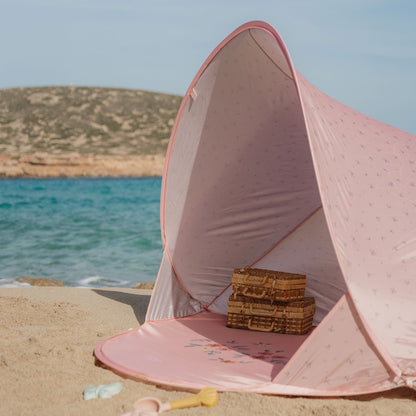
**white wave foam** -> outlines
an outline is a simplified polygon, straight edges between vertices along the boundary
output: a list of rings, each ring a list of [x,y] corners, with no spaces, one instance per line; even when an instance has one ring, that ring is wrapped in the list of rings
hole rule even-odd
[[[15,280],[5,279],[0,279],[0,287],[30,287],[31,285],[27,283],[22,283]]]
[[[77,287],[91,288],[104,287],[126,287],[124,286],[130,287],[132,284],[132,282],[125,280],[124,281],[118,280],[113,280],[113,279],[101,276],[89,276],[79,280]]]
[[[103,277],[99,276],[90,276],[82,279],[80,279],[79,284],[80,287],[89,287],[93,286],[93,284],[98,282],[104,279]]]

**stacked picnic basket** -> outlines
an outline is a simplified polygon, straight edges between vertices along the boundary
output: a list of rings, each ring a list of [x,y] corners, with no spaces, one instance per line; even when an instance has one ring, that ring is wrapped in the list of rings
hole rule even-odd
[[[306,276],[298,274],[246,267],[242,269],[234,269],[232,277],[232,293],[228,302],[228,310],[227,323],[228,327],[298,335],[307,333],[311,330],[315,309],[315,301],[313,297],[305,297]]]

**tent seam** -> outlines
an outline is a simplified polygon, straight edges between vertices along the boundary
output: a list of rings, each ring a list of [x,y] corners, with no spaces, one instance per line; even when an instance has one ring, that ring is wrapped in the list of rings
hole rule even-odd
[[[166,233],[165,220],[165,212],[166,194],[168,175],[172,152],[177,132],[183,112],[189,99],[191,88],[189,88],[183,99],[177,115],[175,121],[172,131],[165,159],[164,171],[162,175],[161,202],[160,207],[161,205],[160,221],[161,219],[161,231],[163,247],[167,245]]]
[[[108,343],[119,337],[135,332],[140,332],[148,323],[161,321],[160,320],[146,322],[139,327],[125,332],[121,334],[117,334],[99,343],[94,350],[94,354],[97,359],[105,365],[109,364],[114,366],[113,371],[123,376],[131,379],[151,382],[158,381],[176,387],[180,387],[192,390],[200,390],[196,386],[194,389],[191,383],[184,385],[183,380],[179,380],[156,376],[156,377],[144,372],[132,371],[127,367],[119,364],[107,356],[103,349]],[[339,396],[351,396],[372,393],[385,390],[384,388],[378,389],[370,389],[363,391],[362,390],[346,392],[341,390],[324,390],[301,387],[302,393],[284,392],[281,394],[308,396],[320,396],[324,397]],[[243,386],[226,389],[217,388],[218,391],[242,391],[268,394],[263,387],[279,384],[284,387],[288,387],[299,388],[299,387],[274,382],[278,376],[278,374],[274,380],[267,383],[261,383],[254,386]],[[169,318],[162,321],[171,320],[175,320],[175,318]],[[107,362],[106,364],[101,360],[105,358]],[[201,311],[191,316],[201,313]],[[304,342],[300,348],[305,344]],[[282,369],[279,374],[284,370]]]
[[[192,81],[187,90],[182,101],[176,117],[170,138],[166,155],[163,175],[162,179],[161,202],[161,212],[160,216],[161,220],[161,230],[163,247],[166,245],[165,214],[165,200],[169,167],[174,144],[178,128],[186,105],[193,89],[207,68],[222,49],[229,44],[229,42],[242,33],[247,29],[251,37],[250,29],[261,29],[268,33],[276,39],[288,63],[299,97],[300,97],[295,76],[295,72],[286,46],[283,40],[270,25],[262,21],[252,21],[241,26],[234,31],[229,35],[215,48],[204,62]]]
[[[299,228],[307,221],[318,212],[322,209],[322,205],[319,207],[314,211],[310,214],[301,222],[295,227],[272,247],[272,248],[268,250],[259,258],[253,262],[248,266],[252,267],[254,265],[266,256],[285,240]],[[232,283],[229,283],[219,294],[215,296],[211,302],[206,305],[206,308],[209,308],[226,290],[230,287]]]
[[[215,296],[211,302],[206,305],[207,309],[208,308],[223,294],[232,284],[233,283],[229,283],[219,294]],[[212,312],[214,312],[213,310]]]
[[[251,32],[251,29],[248,30],[250,36],[257,46],[272,63],[279,71],[289,79],[293,81],[293,76],[291,76],[284,71],[271,57],[262,47],[255,38]]]
[[[154,298],[152,293],[146,313],[145,320],[146,323],[148,319],[148,317],[152,308],[153,300]],[[159,280],[162,267],[162,265],[160,265],[159,268],[155,284],[153,290],[153,291],[157,290],[157,288]],[[165,254],[165,250],[164,250],[162,258],[162,262]]]
[[[364,331],[368,336],[375,350],[380,356],[381,360],[383,360],[386,367],[388,367],[391,371],[396,377],[402,377],[402,372],[397,364],[390,354],[386,349],[383,344],[378,338],[372,330],[363,316],[360,312],[355,303],[349,290],[347,293],[347,301],[349,300],[354,308],[357,315],[361,322]]]
[[[185,286],[183,282],[180,278],[177,272],[173,263],[173,260],[170,253],[168,245],[166,243],[166,247],[165,247],[167,255],[176,279],[185,292],[194,300],[199,303],[204,310],[207,310],[207,306],[199,300],[194,297],[188,290]]]
[[[166,232],[165,212],[167,185],[170,162],[177,133],[182,116],[192,91],[205,71],[214,59],[223,48],[228,45],[230,41],[242,33],[247,30],[252,39],[260,49],[283,74],[288,77],[288,76],[270,57],[261,47],[251,33],[250,29],[261,29],[268,33],[276,39],[288,63],[292,76],[288,78],[293,80],[299,96],[300,96],[295,78],[295,74],[289,53],[284,42],[269,24],[261,21],[252,21],[241,26],[225,38],[211,53],[205,61],[193,79],[187,90],[177,114],[170,138],[165,160],[164,170],[162,179],[161,200],[161,211],[160,215],[161,225],[161,234],[163,247],[167,253],[174,273],[178,281],[187,293],[205,309],[213,303],[229,286],[223,289],[207,306],[192,296],[186,288],[176,272],[173,263],[167,243]],[[260,258],[256,262],[262,258],[275,248],[275,246]],[[277,246],[282,240],[275,245]]]
[[[273,383],[279,384],[278,379],[282,377],[283,371],[288,368],[289,368],[292,362],[296,362],[297,358],[314,337],[318,335],[314,333],[319,330],[317,329],[321,326],[327,321],[329,320],[331,316],[335,313],[345,300],[346,301],[346,292],[337,302],[333,307],[322,320],[310,335],[305,341],[292,356],[290,359],[282,369],[276,376],[273,380]]]
[[[303,220],[299,223],[289,232],[283,237],[274,245],[262,255],[260,257],[250,264],[247,266],[251,267],[257,263],[265,257],[284,241],[292,234],[311,218],[313,216],[322,209],[322,205],[316,209],[311,213]]]
[[[350,294],[349,297],[364,325],[364,330],[388,367],[397,376],[401,376],[401,370],[395,361],[371,328],[362,317],[362,315],[356,305],[354,300]],[[299,82],[296,73],[294,73],[294,83],[299,96],[300,106],[302,113],[306,131],[310,152],[312,158],[315,176],[319,192],[320,197],[326,193],[321,192],[321,183],[318,176],[319,174],[317,168],[316,157],[314,149],[311,142],[311,134],[308,121],[306,115],[305,104],[299,86]],[[348,290],[348,295],[350,291],[350,285],[345,278],[345,275],[340,260],[339,249],[333,240],[333,236],[335,233],[333,229],[333,225],[326,213],[325,209],[323,209],[324,216],[328,227],[330,238],[333,244],[337,260],[342,272],[343,278]],[[321,198],[321,209],[324,205],[324,202]]]

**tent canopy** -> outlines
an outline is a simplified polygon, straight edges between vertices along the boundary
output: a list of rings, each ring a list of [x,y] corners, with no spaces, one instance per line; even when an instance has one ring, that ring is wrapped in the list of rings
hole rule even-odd
[[[208,384],[220,390],[243,390],[274,394],[343,395],[382,391],[404,384],[413,386],[416,379],[416,174],[416,144],[414,136],[360,114],[325,95],[307,81],[294,67],[284,43],[276,31],[266,23],[256,21],[243,25],[226,38],[210,55],[193,80],[181,105],[172,133],[167,154],[161,194],[161,223],[164,254],[144,326],[114,337],[96,346],[95,355],[111,368],[128,376],[195,390]],[[307,274],[307,295],[316,298],[315,330],[309,335],[297,336],[237,330],[224,327],[233,268],[247,266]]]

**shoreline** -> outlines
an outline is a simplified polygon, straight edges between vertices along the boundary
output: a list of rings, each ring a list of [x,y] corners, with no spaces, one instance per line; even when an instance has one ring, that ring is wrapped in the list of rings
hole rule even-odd
[[[59,414],[93,416],[114,416],[132,410],[134,402],[141,397],[154,396],[165,402],[187,397],[188,393],[160,387],[124,378],[98,365],[94,359],[93,350],[98,343],[116,334],[139,326],[143,323],[150,298],[151,290],[117,288],[103,288],[91,289],[63,287],[0,288],[0,310],[4,311],[0,316],[0,367],[2,375],[0,379],[0,398],[2,414],[26,416],[37,414],[44,416],[54,416]],[[218,416],[222,415],[233,416],[249,415],[309,416],[315,415],[328,416],[346,414],[357,416],[371,415],[388,416],[395,414],[409,416],[416,414],[416,392],[407,388],[401,388],[383,393],[350,397],[321,398],[270,396],[248,393],[220,392],[217,406],[210,408],[201,407],[174,411],[171,415]],[[83,390],[90,385],[105,385],[119,381],[123,387],[121,392],[109,399],[83,400]]]
[[[163,173],[165,156],[158,154],[153,155],[113,156],[104,155],[100,156],[60,155],[55,155],[35,153],[31,155],[20,155],[0,154],[0,178],[80,178],[84,177],[99,178],[146,177],[161,177]]]
[[[61,280],[42,277],[37,277],[35,278],[27,276],[22,276],[15,279],[4,279],[4,285],[0,284],[0,288],[17,288],[26,287],[24,288],[33,287],[60,287],[85,289],[89,289],[93,290],[98,288],[91,287],[73,286],[65,286]],[[155,280],[150,282],[139,282],[136,286],[132,287],[124,288],[125,289],[148,290],[153,290],[155,284]]]

